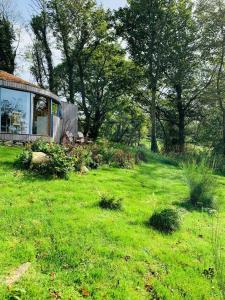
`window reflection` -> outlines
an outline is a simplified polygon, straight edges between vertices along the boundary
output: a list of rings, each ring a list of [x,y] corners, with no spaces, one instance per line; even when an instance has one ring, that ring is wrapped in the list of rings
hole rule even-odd
[[[0,105],[1,103],[1,132],[7,133],[24,134],[29,134],[30,114],[30,93],[1,88],[1,100]]]
[[[45,98],[40,96],[35,96],[33,99],[33,134],[42,135],[46,136],[49,135],[49,121],[50,123],[49,114],[49,103],[48,99]]]

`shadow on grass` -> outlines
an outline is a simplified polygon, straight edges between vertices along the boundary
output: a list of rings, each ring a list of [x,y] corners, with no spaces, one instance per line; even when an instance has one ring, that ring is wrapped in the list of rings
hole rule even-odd
[[[170,236],[175,232],[171,231],[173,232],[170,231],[166,232],[162,230],[160,230],[150,225],[150,223],[148,219],[146,222],[146,220],[142,222],[142,225],[147,228],[150,229],[151,229],[156,233],[160,234],[166,237]]]
[[[4,169],[11,170],[15,168],[15,166],[14,162],[10,161],[2,161],[1,163],[0,161],[0,166],[4,168]]]
[[[196,211],[197,212],[206,212],[211,214],[212,212],[216,210],[217,209],[215,209],[208,207],[204,207],[200,205],[193,205],[189,199],[187,199],[185,200],[180,202],[176,201],[172,203],[174,205],[178,207],[179,208],[185,209],[186,210],[190,212]]]
[[[186,209],[184,210],[191,211],[202,210],[198,208],[200,207],[197,207],[193,206],[190,200],[188,199],[186,199],[182,201],[176,201],[172,203],[174,205],[178,207],[179,208]]]
[[[42,182],[58,180],[67,180],[65,179],[61,179],[57,177],[50,175],[42,175],[30,170],[22,170],[13,166],[14,168],[14,170],[21,171],[23,172],[23,180],[30,183],[38,181],[39,183],[40,181]]]

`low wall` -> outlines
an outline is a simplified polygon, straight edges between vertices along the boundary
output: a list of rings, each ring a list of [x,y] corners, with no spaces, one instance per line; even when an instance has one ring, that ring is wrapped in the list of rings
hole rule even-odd
[[[2,133],[0,133],[0,134],[0,141],[4,141],[19,142],[24,143],[33,142],[37,140],[38,139],[42,139],[44,140],[49,141],[52,139],[49,137],[39,135],[21,134]]]

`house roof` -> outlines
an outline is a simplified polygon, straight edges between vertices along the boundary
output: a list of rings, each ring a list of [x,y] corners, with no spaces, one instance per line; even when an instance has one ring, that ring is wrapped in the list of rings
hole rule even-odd
[[[50,98],[54,99],[55,101],[59,102],[59,97],[51,92],[47,90],[41,88],[21,78],[8,73],[4,71],[0,70],[0,87],[10,88],[11,89],[23,91],[32,93],[36,94]]]
[[[26,81],[19,77],[13,75],[4,71],[0,70],[0,80],[10,81],[16,83],[24,84],[37,87],[36,85],[29,83],[31,82]]]

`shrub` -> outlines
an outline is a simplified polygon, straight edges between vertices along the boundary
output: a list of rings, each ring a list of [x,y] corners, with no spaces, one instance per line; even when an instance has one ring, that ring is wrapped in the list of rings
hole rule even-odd
[[[135,162],[138,163],[143,162],[147,163],[149,160],[149,152],[146,148],[142,147],[138,147],[136,152],[135,155]]]
[[[59,178],[63,178],[68,179],[69,175],[73,168],[73,166],[71,158],[66,155],[66,154],[62,152],[57,152],[59,153],[52,153],[50,157],[50,160],[48,164],[46,164],[46,169],[45,167],[44,173],[47,175],[51,175],[55,176]]]
[[[77,146],[79,147],[75,147],[70,155],[72,156],[73,166],[76,171],[80,171],[83,166],[89,167],[93,161],[92,158],[92,154],[90,148],[86,146]]]
[[[48,176],[55,176],[59,178],[68,178],[69,173],[72,169],[73,165],[72,160],[67,154],[64,148],[58,144],[50,143],[40,140],[38,140],[31,145],[31,150],[24,150],[18,158],[16,162],[17,166],[23,169],[31,169],[35,172],[41,175]],[[40,164],[31,164],[32,160],[32,152],[42,152],[48,155],[50,161]]]
[[[17,158],[16,163],[15,162],[16,167],[20,168],[21,169],[29,169],[30,167],[31,162],[32,158],[32,152],[28,150],[24,150]]]
[[[105,196],[102,196],[99,202],[99,206],[104,209],[115,210],[121,210],[122,208],[122,200],[121,198],[117,198],[113,196],[109,196],[103,195]]]
[[[189,200],[192,205],[197,207],[210,208],[214,208],[215,206],[214,192],[215,186],[215,180],[213,176],[213,171],[207,165],[207,161],[203,160],[198,164],[195,162],[190,163],[186,164],[183,166],[185,174],[186,179],[189,187]]]
[[[122,149],[116,149],[112,157],[112,162],[111,164],[116,167],[123,168],[132,168],[134,166],[135,162],[134,156],[132,152],[126,151]]]
[[[33,170],[39,174],[47,176],[55,176],[59,178],[63,178],[68,179],[70,171],[72,171],[72,159],[67,155],[63,149],[63,148],[58,145],[51,143],[46,146],[46,150],[47,149],[45,153],[50,157],[49,162],[42,164],[32,166],[32,170]]]
[[[31,150],[34,152],[43,152],[47,154],[49,154],[49,152],[50,144],[42,139],[37,139],[39,140],[34,141],[31,146]]]
[[[180,227],[180,217],[177,211],[173,209],[163,209],[163,210],[158,212],[154,212],[149,221],[149,225],[160,231],[167,233],[170,233],[179,229]]]

